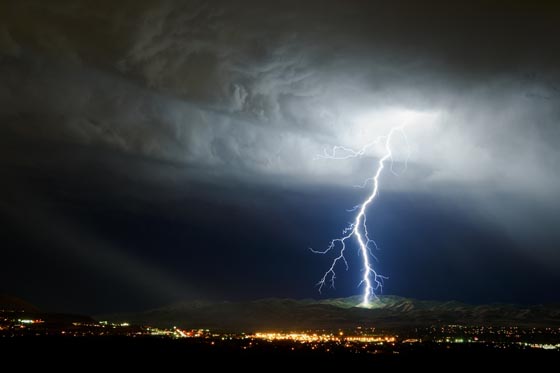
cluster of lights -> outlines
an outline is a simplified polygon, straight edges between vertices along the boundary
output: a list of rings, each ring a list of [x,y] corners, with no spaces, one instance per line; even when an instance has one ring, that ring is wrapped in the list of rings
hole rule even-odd
[[[302,342],[308,343],[309,342],[337,342],[341,340],[332,334],[323,334],[291,333],[255,333],[252,337],[256,339],[263,339],[269,341],[279,341],[284,340]]]
[[[257,339],[263,339],[269,341],[291,341],[304,343],[321,342],[346,342],[369,343],[392,343],[396,342],[396,338],[393,336],[345,336],[342,332],[337,335],[332,334],[302,333],[279,333],[271,332],[269,333],[256,333],[250,337]]]
[[[345,341],[351,342],[370,343],[376,343],[383,342],[392,343],[396,342],[396,338],[392,336],[387,336],[383,337],[377,336],[347,336],[349,337],[345,337]]]
[[[43,323],[44,321],[40,319],[18,319],[18,322],[22,324],[36,324]]]

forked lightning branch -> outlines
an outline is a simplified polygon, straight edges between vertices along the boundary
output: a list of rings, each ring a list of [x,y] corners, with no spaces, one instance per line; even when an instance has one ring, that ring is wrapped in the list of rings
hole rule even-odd
[[[364,156],[368,150],[376,145],[383,143],[383,154],[377,163],[374,175],[363,183],[366,187],[371,181],[372,187],[371,192],[364,201],[351,211],[358,211],[352,223],[342,231],[342,236],[332,240],[326,250],[320,251],[309,248],[313,253],[320,254],[336,253],[331,265],[317,284],[321,292],[326,285],[334,287],[336,276],[336,268],[342,263],[348,271],[349,265],[345,256],[348,240],[352,239],[357,243],[362,263],[362,278],[360,283],[363,287],[363,295],[362,306],[369,306],[372,298],[376,297],[378,292],[382,291],[383,281],[388,278],[377,272],[372,263],[377,260],[371,249],[379,249],[374,240],[370,238],[367,226],[367,209],[372,205],[379,193],[379,182],[387,161],[393,162],[393,151],[391,146],[394,135],[398,133],[402,134],[404,138],[403,125],[391,129],[387,135],[378,138],[356,151],[342,146],[336,146],[329,152],[325,151],[319,158],[340,160]]]

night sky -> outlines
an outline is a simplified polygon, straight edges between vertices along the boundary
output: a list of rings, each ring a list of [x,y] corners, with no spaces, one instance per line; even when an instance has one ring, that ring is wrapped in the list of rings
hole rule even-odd
[[[405,120],[408,149],[402,137],[396,138],[393,173],[383,172],[378,198],[368,211],[368,226],[379,247],[377,269],[388,278],[382,293],[429,300],[456,300],[474,303],[510,302],[521,303],[560,302],[560,47],[560,6],[537,1],[420,1],[158,1],[7,1],[0,2],[0,292],[19,296],[47,310],[92,313],[140,310],[189,299],[243,300],[270,297],[343,297],[360,294],[360,260],[356,246],[348,247],[349,272],[339,267],[336,287],[319,294],[316,285],[333,258],[313,255],[308,248],[323,249],[354,219],[350,209],[366,197],[368,190],[355,187],[371,176],[382,149],[374,148],[359,160],[317,160],[317,155],[336,145],[359,148]]]

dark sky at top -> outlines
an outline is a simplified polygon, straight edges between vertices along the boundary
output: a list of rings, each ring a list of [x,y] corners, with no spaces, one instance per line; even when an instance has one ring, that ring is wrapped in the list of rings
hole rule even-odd
[[[354,247],[349,250],[350,271],[339,270],[337,287],[320,295],[314,286],[332,259],[313,255],[307,248],[324,248],[353,218],[347,210],[357,204],[368,191],[353,187],[369,177],[380,153],[376,148],[360,159],[346,161],[316,160],[316,155],[337,144],[357,148],[406,119],[410,158],[405,171],[406,148],[397,142],[394,166],[400,176],[383,173],[379,198],[369,212],[368,224],[379,246],[377,269],[388,278],[383,293],[410,297],[475,302],[560,302],[560,171],[560,47],[560,6],[537,1],[466,2],[412,1],[28,1],[0,1],[0,227],[1,251],[0,292],[18,295],[46,309],[93,313],[143,309],[185,299],[250,299],[262,297],[335,297],[359,294],[359,257]]]

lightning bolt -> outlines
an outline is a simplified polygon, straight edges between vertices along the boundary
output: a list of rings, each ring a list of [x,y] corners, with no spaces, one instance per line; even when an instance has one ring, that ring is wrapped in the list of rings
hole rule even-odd
[[[384,280],[389,279],[378,273],[372,265],[372,259],[377,260],[371,249],[378,249],[377,243],[370,238],[367,227],[367,217],[366,212],[369,206],[373,203],[379,192],[379,179],[385,167],[385,161],[391,160],[391,172],[396,174],[393,170],[393,153],[391,147],[392,138],[397,132],[402,134],[408,145],[408,143],[402,126],[392,128],[388,134],[380,137],[367,144],[358,151],[341,146],[334,146],[330,152],[325,150],[323,155],[316,157],[324,159],[345,159],[361,157],[366,154],[368,149],[384,141],[385,154],[378,160],[376,170],[373,177],[366,179],[361,187],[365,187],[372,180],[372,191],[365,200],[350,211],[358,211],[353,222],[342,231],[342,237],[332,239],[326,250],[320,251],[309,248],[315,254],[326,254],[339,248],[338,254],[333,260],[332,264],[317,284],[320,293],[328,282],[333,288],[336,276],[335,267],[342,261],[348,271],[349,267],[345,255],[347,240],[355,238],[362,258],[363,276],[359,286],[364,285],[362,306],[368,307],[372,297],[377,297],[376,292],[382,290]]]

